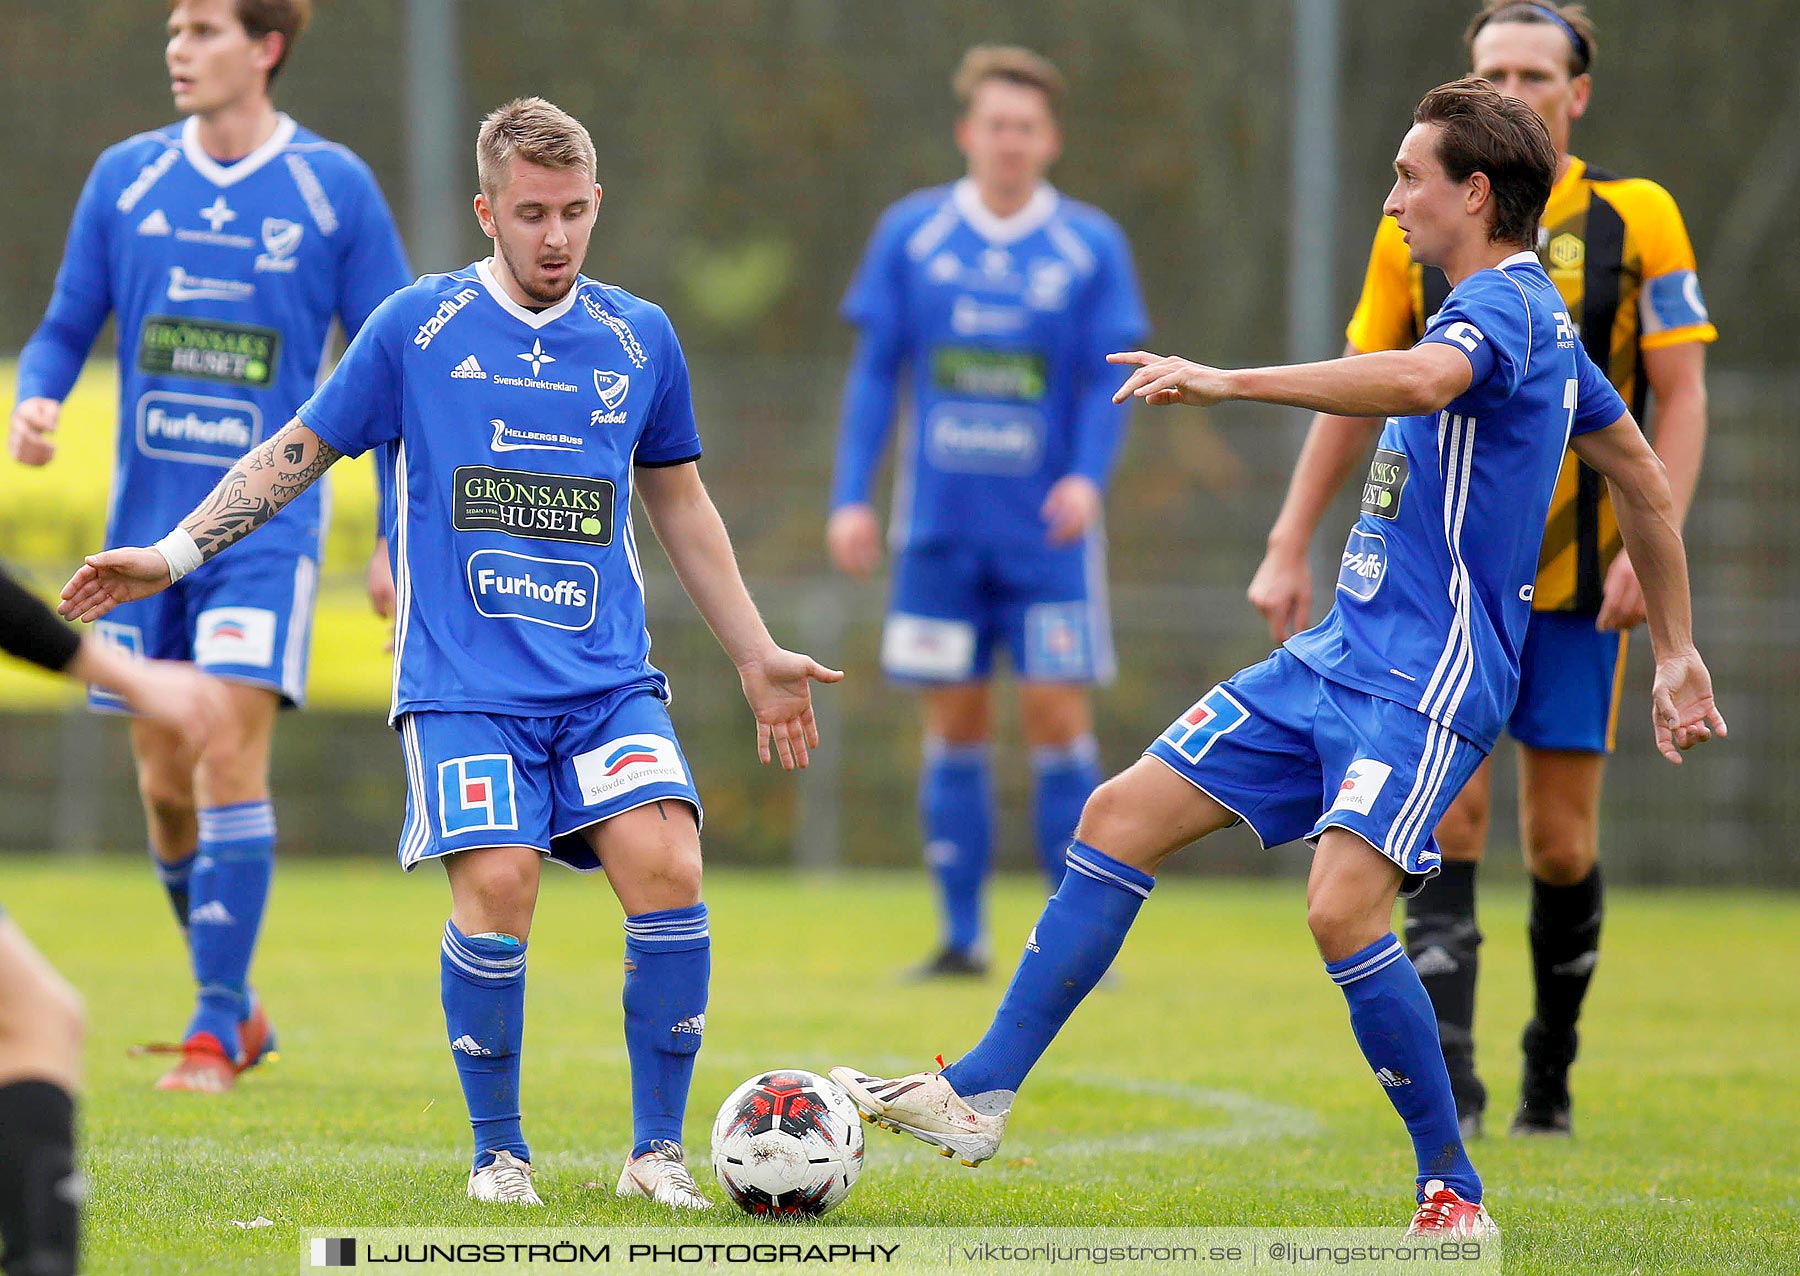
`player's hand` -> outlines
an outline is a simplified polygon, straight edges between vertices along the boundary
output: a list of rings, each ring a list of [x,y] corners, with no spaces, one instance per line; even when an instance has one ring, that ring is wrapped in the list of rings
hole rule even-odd
[[[366,571],[366,586],[373,609],[379,617],[391,620],[395,615],[396,597],[395,585],[388,553],[388,543],[386,537],[378,537]],[[391,654],[394,649],[393,631],[390,626],[384,650]]]
[[[1141,398],[1151,405],[1187,404],[1197,406],[1208,406],[1231,397],[1228,372],[1173,356],[1162,356],[1142,350],[1109,354],[1106,361],[1114,364],[1135,365],[1136,369],[1113,396],[1113,402],[1122,403],[1133,397]]]
[[[744,694],[757,720],[757,745],[760,762],[769,764],[773,752],[785,769],[805,768],[809,762],[809,749],[819,747],[819,738],[810,692],[810,682],[835,683],[844,677],[842,671],[826,668],[805,655],[776,648],[768,655],[738,667]]]
[[[879,521],[872,506],[865,503],[843,505],[832,512],[828,521],[826,539],[829,556],[838,570],[857,578],[868,578],[880,564],[882,556]]]
[[[89,556],[61,591],[58,613],[66,619],[91,622],[104,616],[119,604],[150,597],[172,584],[168,563],[157,549],[144,547],[114,549]]]
[[[1657,748],[1671,763],[1681,764],[1681,752],[1717,736],[1722,739],[1727,736],[1727,725],[1715,706],[1710,675],[1696,650],[1690,648],[1658,660],[1653,691],[1653,710]]]
[[[1103,497],[1097,485],[1084,475],[1070,473],[1053,485],[1041,507],[1040,514],[1048,526],[1047,543],[1053,547],[1071,544],[1100,522],[1103,511]]]
[[[58,424],[61,406],[58,401],[42,397],[22,399],[16,406],[11,417],[8,444],[9,454],[20,463],[32,466],[43,466],[53,459],[55,452],[54,433]]]
[[[1647,616],[1645,602],[1636,572],[1626,553],[1622,551],[1615,556],[1604,583],[1602,605],[1596,620],[1596,628],[1602,632],[1625,631],[1645,622]]]
[[[194,752],[202,751],[215,730],[228,719],[230,711],[225,685],[191,665],[172,661],[150,661],[133,659],[122,693],[128,705],[137,713],[174,727]]]
[[[1307,626],[1312,598],[1312,578],[1307,553],[1272,548],[1267,551],[1248,588],[1248,599],[1264,618],[1274,641],[1280,643]]]

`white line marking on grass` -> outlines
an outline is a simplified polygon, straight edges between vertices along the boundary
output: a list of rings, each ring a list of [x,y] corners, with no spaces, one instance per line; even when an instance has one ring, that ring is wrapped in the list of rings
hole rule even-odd
[[[1109,1073],[1051,1073],[1049,1079],[1086,1087],[1172,1101],[1199,1110],[1225,1114],[1226,1122],[1190,1128],[1166,1128],[1140,1133],[1126,1133],[1094,1139],[1079,1139],[1037,1145],[1041,1157],[1059,1159],[1099,1159],[1162,1152],[1193,1146],[1240,1146],[1275,1138],[1315,1136],[1323,1131],[1324,1123],[1315,1112],[1241,1092],[1145,1078],[1122,1078]],[[1007,1148],[1001,1157],[1028,1152],[1028,1147]]]

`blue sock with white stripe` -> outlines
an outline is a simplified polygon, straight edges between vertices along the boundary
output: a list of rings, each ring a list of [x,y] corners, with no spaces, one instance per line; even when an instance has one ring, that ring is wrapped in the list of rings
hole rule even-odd
[[[945,1070],[943,1075],[964,1099],[998,1090],[1007,1094],[1004,1107],[1072,1013],[1110,967],[1141,906],[1155,884],[1152,876],[1119,862],[1078,840],[1069,849],[1065,875],[1027,940],[1025,953],[987,1033],[969,1053]]]
[[[1097,741],[1092,734],[1082,735],[1066,746],[1034,748],[1031,757],[1034,781],[1033,820],[1040,865],[1053,893],[1064,876],[1067,851],[1088,798],[1100,782]]]
[[[630,1063],[634,1133],[633,1158],[647,1152],[656,1140],[682,1142],[684,1117],[696,1055],[702,1043],[710,977],[710,930],[704,902],[689,907],[654,911],[627,918],[623,996],[626,1046]]]
[[[154,868],[171,904],[172,909],[185,938],[189,930],[189,918],[191,878],[198,855],[197,849],[182,859],[173,862],[164,860],[152,853],[151,858]]]
[[[240,1047],[239,1023],[249,1015],[248,975],[272,880],[276,827],[271,803],[260,800],[198,810],[199,844],[189,881],[189,935],[192,969],[199,988],[198,1006],[185,1034],[210,1033],[234,1059]]]
[[[473,1168],[479,1169],[492,1162],[497,1151],[504,1150],[529,1163],[531,1153],[522,1133],[519,1095],[524,1013],[527,942],[496,933],[466,937],[453,923],[447,921],[441,945],[441,998],[448,1036],[474,1134]]]
[[[1464,1149],[1432,1004],[1398,937],[1391,933],[1346,958],[1326,964],[1326,971],[1347,997],[1352,1028],[1366,1058],[1408,1128],[1416,1152],[1419,1188],[1432,1179],[1440,1179],[1467,1201],[1479,1202],[1483,1186]]]
[[[979,947],[983,932],[983,899],[991,862],[992,790],[988,745],[984,744],[951,744],[929,741],[920,778],[919,799],[925,842],[925,858],[937,884],[946,947],[963,953]]]

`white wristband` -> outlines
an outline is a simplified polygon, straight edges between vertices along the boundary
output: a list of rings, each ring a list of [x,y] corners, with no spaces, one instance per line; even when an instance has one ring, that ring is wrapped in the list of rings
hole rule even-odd
[[[202,565],[205,560],[195,541],[183,528],[178,527],[152,546],[163,556],[168,566],[172,584]]]

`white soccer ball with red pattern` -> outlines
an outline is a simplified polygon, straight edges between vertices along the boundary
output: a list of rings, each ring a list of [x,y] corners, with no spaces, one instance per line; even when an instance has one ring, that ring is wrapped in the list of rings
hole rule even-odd
[[[831,1080],[805,1070],[785,1069],[758,1075],[739,1086],[725,1101],[714,1122],[711,1144],[714,1172],[728,1196],[748,1214],[776,1217],[819,1216],[831,1210],[846,1197],[861,1171],[865,1142],[858,1112],[847,1094]]]

